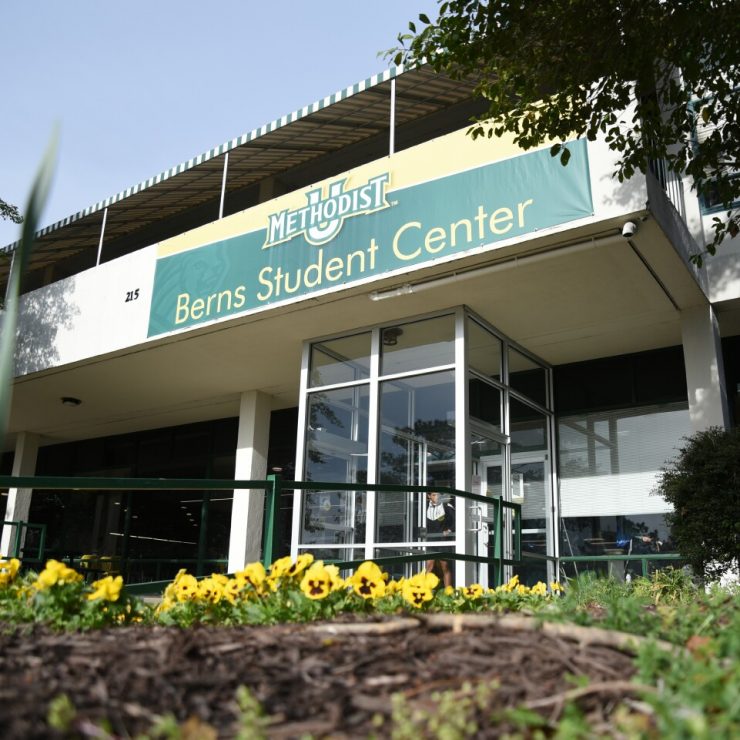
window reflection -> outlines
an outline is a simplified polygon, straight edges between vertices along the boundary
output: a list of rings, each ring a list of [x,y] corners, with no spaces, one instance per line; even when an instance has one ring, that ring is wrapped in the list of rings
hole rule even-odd
[[[513,348],[509,348],[509,366],[508,370],[510,387],[538,403],[543,407],[547,405],[547,372],[545,368],[533,360]]]
[[[454,363],[455,315],[448,315],[385,328],[381,330],[382,353],[381,358],[381,373],[386,375],[417,370]]]
[[[501,390],[477,377],[471,377],[468,386],[470,416],[484,422],[498,432],[502,432],[501,419]]]
[[[471,318],[467,320],[467,352],[469,367],[475,370],[486,377],[501,382],[502,348],[502,341]]]
[[[379,456],[379,482],[403,485],[426,485],[455,486],[455,440],[454,373],[450,371],[413,377],[398,381],[387,381],[381,385]],[[417,540],[422,526],[425,498],[423,494],[386,492],[378,494],[377,526],[379,542],[400,542]]]
[[[350,483],[362,483],[367,481],[367,454],[369,391],[366,385],[310,394],[308,409],[306,443],[306,479],[325,482]],[[344,544],[365,541],[365,491],[342,491],[322,490],[307,493],[304,497],[301,541],[305,544]]]
[[[371,336],[370,332],[363,333],[312,344],[310,366],[310,383],[312,387],[323,385],[330,385],[364,379],[369,376],[370,364]]]

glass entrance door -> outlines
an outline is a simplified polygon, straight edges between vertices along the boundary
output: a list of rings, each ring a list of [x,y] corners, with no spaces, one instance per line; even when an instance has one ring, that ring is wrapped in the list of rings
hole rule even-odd
[[[549,368],[462,306],[433,315],[359,331],[355,335],[318,339],[305,345],[297,468],[304,479],[324,482],[326,490],[294,495],[292,552],[309,551],[322,558],[374,558],[419,555],[429,552],[426,494],[408,490],[414,487],[468,491],[484,498],[476,500],[443,492],[441,504],[453,504],[455,529],[433,545],[467,556],[489,557],[495,526],[495,499],[523,504],[524,545],[532,552],[551,553],[552,471],[550,466],[552,413]],[[487,585],[494,580],[486,562],[474,563],[460,559],[455,566],[455,586],[478,582]],[[504,510],[501,544],[505,559],[513,557],[511,508]],[[395,490],[344,491],[331,483],[392,485]],[[406,575],[424,565],[417,562],[411,570],[402,566],[392,575]],[[516,570],[523,576],[529,565]]]
[[[492,499],[504,499],[503,470],[505,445],[494,436],[492,431],[483,429],[483,425],[474,424],[471,433],[472,481],[471,492]],[[471,513],[470,519],[471,525],[468,537],[472,554],[482,557],[493,556],[495,528],[494,505],[477,502],[470,505]],[[488,566],[483,564],[475,564],[475,581],[486,587],[493,585],[494,580]]]
[[[416,375],[381,382],[380,387],[380,428],[378,450],[378,483],[405,486],[454,486],[455,474],[454,373],[447,371]],[[376,536],[373,557],[420,554],[425,546],[427,535],[426,508],[427,494],[410,491],[383,491],[376,494]],[[423,566],[417,564],[389,566],[389,571],[395,576],[409,576]],[[443,541],[435,541],[435,548],[454,546],[454,534]]]
[[[546,556],[548,552],[548,504],[550,500],[549,471],[549,463],[546,455],[512,455],[509,494],[504,493],[503,463],[500,457],[489,462],[484,460],[481,495],[505,496],[512,502],[522,506],[521,535],[521,547],[525,556]],[[548,578],[546,560],[539,563],[530,560],[517,570],[522,581],[537,580],[544,581]],[[510,524],[505,513],[505,535]],[[510,536],[505,536],[504,543],[510,542]],[[489,494],[483,492],[484,487]]]

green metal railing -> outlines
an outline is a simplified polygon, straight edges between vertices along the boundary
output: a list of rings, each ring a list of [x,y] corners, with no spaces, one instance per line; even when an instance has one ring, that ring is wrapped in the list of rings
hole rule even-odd
[[[521,562],[521,506],[448,487],[414,486],[350,483],[286,481],[278,473],[261,480],[130,478],[32,476],[0,476],[0,488],[23,488],[35,490],[96,491],[104,492],[123,491],[129,494],[148,491],[176,491],[263,490],[266,496],[262,546],[263,562],[267,566],[281,554],[278,539],[281,522],[280,498],[283,491],[341,491],[427,493],[435,491],[493,507],[494,528],[490,534],[489,557],[429,551],[415,555],[376,558],[377,563],[414,562],[431,558],[488,564],[496,584],[501,582],[505,565],[515,565]],[[197,558],[186,561],[182,559],[144,558],[128,557],[127,540],[131,530],[131,506],[125,506],[123,552],[119,555],[122,572],[134,564],[196,564],[196,575],[203,575],[206,563],[225,563],[204,557],[204,526],[201,530]],[[504,558],[505,513],[511,511],[513,558]],[[141,585],[141,591],[152,590],[160,584],[165,585],[170,581],[156,581]],[[207,497],[205,496],[200,518],[202,525],[207,517]],[[22,537],[16,534],[16,551],[20,553]],[[362,560],[339,562],[346,568]],[[79,565],[81,558],[67,558],[71,564]],[[46,525],[22,525],[43,527],[43,544],[46,538]],[[130,588],[138,589],[139,584],[131,584]]]
[[[353,491],[387,493],[429,493],[436,492],[462,498],[466,500],[493,507],[493,530],[489,532],[488,556],[479,556],[439,550],[428,550],[420,554],[373,557],[373,561],[380,565],[404,564],[432,560],[459,561],[489,565],[489,577],[496,587],[503,582],[504,567],[508,565],[520,565],[522,560],[521,545],[521,505],[444,486],[416,486],[385,484],[343,484],[319,482],[293,481],[282,481],[282,488],[290,490],[313,491],[327,490],[334,491]],[[505,558],[504,553],[505,510],[512,511],[512,558]],[[333,561],[339,568],[351,568],[363,563],[363,559],[339,560]],[[299,549],[321,549],[321,544],[299,544]],[[376,543],[376,549],[382,549],[382,544]],[[429,547],[420,541],[419,547]]]
[[[15,528],[15,532],[12,545],[6,557],[19,558],[23,547],[23,543],[28,530],[37,530],[40,532],[37,547],[37,551],[35,556],[25,557],[26,561],[32,560],[35,564],[43,561],[46,539],[46,532],[47,528],[46,524],[36,524],[18,520],[14,521],[6,520],[2,522],[1,527],[10,526]]]
[[[128,496],[142,494],[147,491],[193,491],[206,492],[228,490],[264,490],[269,498],[275,486],[271,480],[195,479],[76,477],[38,476],[0,476],[0,488],[24,488],[39,491],[72,491],[125,492]],[[206,525],[208,514],[208,497],[204,495],[201,511],[197,557],[193,559],[144,558],[129,556],[128,548],[132,525],[132,506],[126,505],[123,526],[123,543],[120,555],[121,569],[125,574],[129,565],[145,564],[160,568],[170,560],[170,564],[186,563],[195,564],[196,575],[204,575],[206,564],[215,563],[214,559],[206,557]],[[62,560],[74,566],[79,566],[82,557],[58,556]],[[44,527],[44,543],[46,540],[46,525],[35,525]],[[23,538],[16,535],[16,542],[21,542]],[[30,560],[24,556],[25,564]]]
[[[445,487],[287,481],[276,473],[262,480],[131,478],[20,476],[0,476],[0,488],[24,488],[36,490],[102,491],[123,491],[130,495],[150,491],[186,491],[261,490],[265,492],[265,513],[262,544],[263,562],[267,566],[281,554],[278,538],[281,522],[280,498],[283,491],[338,491],[427,493],[435,491],[493,507],[493,523],[487,557],[433,549],[421,541],[418,546],[427,550],[416,554],[376,557],[375,562],[386,565],[419,562],[430,559],[488,564],[490,580],[494,586],[502,583],[505,566],[541,560],[552,561],[556,567],[572,563],[576,569],[581,564],[609,564],[615,562],[639,563],[642,575],[649,575],[652,562],[682,561],[677,553],[634,553],[591,556],[563,556],[558,558],[521,552],[521,505]],[[126,507],[124,526],[124,547],[120,556],[121,571],[128,573],[136,572],[133,568],[153,568],[156,579],[166,567],[195,567],[195,575],[204,575],[207,568],[226,569],[227,560],[205,557],[205,534],[208,512],[208,495],[203,496],[197,558],[144,558],[129,555],[126,540],[131,531],[131,506]],[[24,564],[42,564],[47,548],[47,525],[20,521],[5,521],[2,526],[16,527],[9,557],[23,556]],[[39,537],[35,555],[24,553],[24,535],[30,530],[39,530]],[[147,593],[162,588],[170,581],[157,581],[128,585],[135,592]],[[512,558],[506,558],[504,543],[506,531],[507,511],[511,512]],[[335,560],[341,568],[352,568],[363,561],[359,560]],[[67,557],[69,564],[79,566],[81,557]],[[304,544],[301,549],[320,548],[320,544],[312,545]]]
[[[562,566],[569,563],[574,563],[577,571],[577,566],[579,563],[588,564],[606,564],[608,570],[610,563],[627,563],[640,562],[640,573],[638,574],[646,577],[650,575],[650,563],[656,561],[660,562],[669,561],[675,562],[683,560],[678,553],[655,553],[635,553],[615,555],[616,554],[593,556],[561,556],[559,560]]]

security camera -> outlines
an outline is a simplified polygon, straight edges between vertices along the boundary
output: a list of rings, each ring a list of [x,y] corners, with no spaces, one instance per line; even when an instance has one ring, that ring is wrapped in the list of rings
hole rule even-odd
[[[638,224],[632,221],[627,221],[629,222],[625,222],[622,228],[622,236],[627,239],[632,238],[638,230]]]

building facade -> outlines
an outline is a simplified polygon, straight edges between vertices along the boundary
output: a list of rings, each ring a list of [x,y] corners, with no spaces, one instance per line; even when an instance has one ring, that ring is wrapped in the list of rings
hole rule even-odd
[[[563,556],[603,557],[645,537],[671,551],[665,502],[653,493],[656,475],[686,435],[709,426],[731,426],[737,416],[740,375],[740,240],[729,241],[699,269],[688,258],[704,246],[712,211],[656,161],[651,171],[621,184],[613,178],[614,156],[604,141],[572,141],[566,168],[544,148],[524,153],[506,139],[471,140],[465,133],[471,116],[480,110],[469,85],[420,69],[394,69],[327,97],[180,165],[42,231],[22,295],[11,424],[2,473],[20,475],[261,479],[276,468],[288,479],[325,482],[328,487],[284,496],[281,550],[343,560],[418,553],[428,546],[425,495],[397,488],[426,486],[460,490],[521,505],[523,579],[555,578]],[[260,491],[83,492],[8,490],[5,518],[47,524],[49,556],[75,558],[87,552],[125,558],[133,581],[167,577],[183,565],[234,570],[261,556],[264,496]],[[455,531],[437,546],[485,558],[490,544],[491,513],[484,502],[455,498]],[[457,562],[456,583],[489,578],[484,565]],[[362,490],[361,483],[397,486],[393,491]],[[13,527],[5,526],[2,543],[6,553]]]

